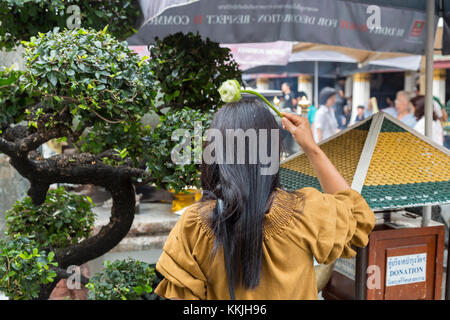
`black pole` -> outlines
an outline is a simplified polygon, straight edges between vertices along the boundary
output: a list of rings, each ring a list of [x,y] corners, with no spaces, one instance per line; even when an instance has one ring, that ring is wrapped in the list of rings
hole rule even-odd
[[[448,238],[447,255],[447,259],[446,278],[446,285],[445,296],[445,300],[450,300],[450,274],[449,276],[450,270],[450,229],[449,227]],[[444,246],[445,247],[445,244],[444,242]],[[444,250],[446,249],[444,248]]]
[[[357,248],[356,264],[355,277],[355,300],[365,300],[366,298],[367,267],[368,259],[368,247],[363,248]]]

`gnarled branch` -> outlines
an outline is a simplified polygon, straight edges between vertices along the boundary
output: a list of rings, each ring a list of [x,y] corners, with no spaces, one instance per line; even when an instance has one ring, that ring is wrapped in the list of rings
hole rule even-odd
[[[28,136],[18,141],[17,143],[22,154],[25,154],[37,148],[43,144],[53,139],[72,135],[72,131],[64,125],[60,125],[52,128],[43,132],[39,131]]]
[[[56,258],[60,267],[65,268],[71,265],[80,265],[91,260],[103,255],[115,247],[127,234],[132,226],[135,210],[135,190],[133,186],[126,177],[122,177],[115,185],[107,187],[112,196],[113,203],[110,220],[108,224],[102,227],[100,231],[95,235],[67,248],[56,250]]]
[[[0,138],[0,152],[1,152],[11,157],[17,156],[18,154],[18,149],[16,144],[12,142],[8,141],[1,137]]]
[[[148,183],[151,180],[145,170],[125,165],[115,167],[102,162],[102,157],[106,155],[114,156],[110,151],[96,156],[88,153],[76,154],[72,155],[62,154],[43,159],[35,150],[40,145],[52,139],[67,136],[72,132],[65,126],[54,127],[47,130],[40,128],[36,132],[32,132],[26,127],[17,126],[16,130],[20,131],[18,135],[12,135],[13,142],[0,137],[0,151],[10,156],[10,163],[21,175],[29,180],[31,184],[28,193],[35,205],[41,205],[45,200],[49,185],[56,183],[85,184],[92,184],[105,187],[111,193],[113,200],[110,222],[101,228],[98,233],[78,243],[65,248],[55,250],[55,258],[60,269],[57,278],[65,278],[64,269],[71,265],[80,265],[105,254],[119,244],[129,231],[133,223],[135,210],[135,184],[141,179]],[[47,285],[42,285],[39,299],[45,299],[49,297],[56,283],[51,283]]]

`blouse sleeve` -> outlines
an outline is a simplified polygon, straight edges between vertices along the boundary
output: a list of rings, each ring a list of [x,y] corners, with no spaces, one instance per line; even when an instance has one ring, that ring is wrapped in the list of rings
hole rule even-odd
[[[351,189],[333,194],[328,194],[322,193],[313,188],[305,188],[296,191],[297,195],[303,198],[303,207],[299,210],[295,220],[296,226],[296,238],[307,251],[311,252],[318,262],[324,264],[330,264],[338,258],[351,258],[357,254],[350,246],[365,247],[368,243],[368,236],[375,224],[375,218],[374,214],[362,196],[357,192]]]
[[[155,290],[156,295],[169,299],[196,300],[201,300],[206,298],[206,278],[199,265],[199,255],[202,250],[200,244],[202,237],[200,233],[202,232],[197,219],[191,212],[186,211],[180,218],[170,233],[164,246],[162,254],[157,263],[156,268],[164,277]]]

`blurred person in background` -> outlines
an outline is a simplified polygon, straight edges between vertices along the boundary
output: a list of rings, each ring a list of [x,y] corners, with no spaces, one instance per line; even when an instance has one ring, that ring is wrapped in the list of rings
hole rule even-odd
[[[342,117],[342,125],[340,128],[341,130],[347,128],[349,125],[351,119],[352,109],[351,105],[347,104],[348,105],[344,106],[344,114]]]
[[[448,116],[446,110],[445,106],[443,105],[438,97],[434,96],[433,97],[433,108],[434,112],[439,119],[443,122],[447,121]],[[418,83],[416,86],[416,96],[421,96],[420,90],[420,86]]]
[[[396,113],[395,102],[389,97],[386,98],[387,107],[383,109],[382,110],[382,111],[391,115],[391,116],[396,117]]]
[[[361,121],[365,119],[365,107],[361,105],[360,104],[357,108],[357,114],[355,119],[355,123]]]
[[[283,108],[290,109],[291,112],[296,112],[296,98],[294,94],[291,91],[290,85],[288,83],[284,82],[281,86],[281,90],[283,94],[282,98],[283,104]]]
[[[335,114],[338,123],[338,127],[341,128],[343,124],[342,123],[342,119],[344,112],[344,107],[346,104],[346,100],[344,92],[345,90],[345,81],[346,81],[345,77],[337,77],[336,80],[335,88],[336,92],[336,102],[334,106]]]
[[[402,90],[402,91],[397,92],[396,101],[395,99],[396,112],[395,117],[413,129],[417,122],[415,115],[411,112],[412,106],[410,100],[410,93],[407,91]]]
[[[444,134],[444,146],[449,149],[450,149],[450,122],[448,121],[448,117],[444,120],[443,124]],[[446,115],[450,114],[450,98],[447,102],[446,107]]]
[[[425,134],[425,119],[424,115],[425,103],[425,98],[422,94],[411,99],[411,103],[413,104],[414,108],[414,115],[417,120],[417,122],[414,129],[422,134]],[[432,140],[442,146],[444,141],[443,134],[443,129],[440,121],[436,112],[433,112],[432,136]]]
[[[371,99],[370,98],[367,104],[367,108],[366,108],[363,106],[358,106],[358,108],[361,107],[365,108],[364,109],[363,118],[367,118],[371,116],[374,112],[373,108],[374,110],[373,104]]]
[[[314,124],[315,129],[314,132],[314,137],[316,142],[319,142],[330,137],[339,131],[334,109],[336,98],[337,93],[335,89],[330,87],[326,87],[321,90],[319,97],[319,107],[315,115]]]

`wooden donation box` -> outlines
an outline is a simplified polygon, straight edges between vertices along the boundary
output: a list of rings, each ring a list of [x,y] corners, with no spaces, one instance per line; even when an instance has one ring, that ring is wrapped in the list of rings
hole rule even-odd
[[[354,190],[359,191],[374,211],[376,219],[376,225],[369,238],[369,244],[365,249],[358,249],[357,257],[350,259],[339,259],[329,267],[333,269],[330,280],[322,291],[322,296],[326,299],[369,299],[374,300],[409,299],[441,299],[443,270],[443,261],[445,229],[444,225],[433,221],[424,221],[420,215],[409,212],[408,208],[450,203],[450,154],[448,150],[435,144],[430,140],[383,112],[380,112],[322,142],[320,146]],[[294,190],[309,186],[321,190],[320,184],[305,154],[301,152],[291,156],[281,163],[280,176],[281,184],[285,189]]]

